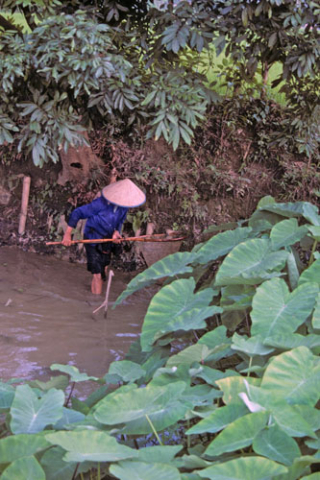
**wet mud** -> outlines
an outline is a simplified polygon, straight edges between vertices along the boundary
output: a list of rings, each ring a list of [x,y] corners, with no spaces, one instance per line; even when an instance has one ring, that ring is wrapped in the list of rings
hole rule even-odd
[[[11,378],[35,379],[48,380],[53,374],[49,367],[55,363],[75,365],[81,372],[100,377],[107,373],[110,363],[123,358],[131,343],[139,336],[143,320],[149,303],[154,292],[144,290],[135,294],[127,299],[124,304],[112,309],[112,305],[135,274],[115,270],[110,291],[107,318],[105,318],[103,308],[93,315],[93,311],[101,305],[105,297],[106,282],[102,296],[96,296],[90,293],[91,274],[86,271],[86,264],[74,264],[59,260],[54,257],[25,252],[15,247],[0,247],[0,378],[6,381]]]

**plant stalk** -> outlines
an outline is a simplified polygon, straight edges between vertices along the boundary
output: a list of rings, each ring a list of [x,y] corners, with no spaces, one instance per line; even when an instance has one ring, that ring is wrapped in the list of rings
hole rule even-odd
[[[158,443],[162,446],[164,446],[154,426],[151,420],[147,414],[145,415],[147,420],[150,425],[153,432],[158,441]]]
[[[308,267],[313,263],[315,250],[316,250],[318,242],[317,239],[316,241],[315,239],[313,244],[311,253],[308,265]]]

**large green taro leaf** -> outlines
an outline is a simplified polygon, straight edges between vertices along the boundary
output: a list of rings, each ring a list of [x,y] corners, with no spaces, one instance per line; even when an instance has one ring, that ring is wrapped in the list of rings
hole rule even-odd
[[[79,382],[91,380],[98,380],[98,378],[97,377],[89,376],[85,373],[80,373],[77,367],[70,365],[57,364],[53,364],[50,368],[53,372],[57,370],[64,373],[68,374],[70,376],[70,380],[77,383]]]
[[[308,232],[308,228],[305,226],[299,226],[296,218],[290,218],[282,221],[276,224],[272,229],[270,235],[271,244],[273,250],[277,250],[284,247],[287,247],[296,243],[302,239]]]
[[[265,339],[263,343],[268,346],[274,347],[281,350],[290,350],[296,348],[300,346],[304,346],[310,349],[320,347],[320,335],[312,334],[305,335],[307,336],[294,333],[295,334],[274,335]]]
[[[195,285],[195,281],[192,277],[188,279],[179,279],[164,287],[153,297],[144,320],[141,337],[141,346],[143,351],[151,350],[151,347],[154,341],[169,332],[173,332],[179,330],[183,330],[187,331],[206,327],[205,319],[217,313],[222,313],[222,308],[214,306],[209,306],[213,296],[213,290],[209,288],[198,292],[194,294]]]
[[[262,356],[267,355],[274,351],[274,349],[266,346],[263,343],[263,339],[258,335],[248,338],[244,336],[241,336],[236,333],[232,336],[233,343],[231,346],[232,349],[242,352],[251,357],[258,355]]]
[[[260,379],[249,377],[246,379],[241,376],[229,376],[231,377],[224,378],[216,381],[219,387],[223,392],[223,401],[226,405],[230,405],[241,404],[243,403],[239,394],[247,392],[247,384],[260,385],[261,381]]]
[[[222,357],[229,349],[229,345],[223,344],[212,349],[210,349],[207,345],[198,343],[199,342],[182,350],[177,354],[170,357],[165,365],[168,367],[177,367],[181,365],[191,365],[196,362],[203,364],[214,356],[214,354],[218,354],[222,353]]]
[[[64,393],[60,390],[52,389],[47,392],[39,399],[34,391],[27,385],[22,385],[17,387],[14,399],[10,410],[11,420],[10,425],[12,432],[16,434],[21,433],[36,433],[42,431],[46,426],[54,424],[63,416],[63,406],[65,399]]]
[[[95,419],[103,424],[109,425],[126,424],[126,433],[134,431],[137,433],[148,433],[152,432],[147,417],[151,420],[158,432],[182,419],[189,406],[182,402],[182,394],[188,385],[184,382],[178,381],[165,386],[154,386],[150,385],[144,388],[125,390],[121,388],[105,397],[96,407],[94,414]]]
[[[317,295],[315,308],[313,314],[312,321],[312,325],[314,329],[320,330],[320,293]],[[319,338],[320,340],[320,335]]]
[[[79,411],[68,408],[63,407],[63,414],[61,418],[53,426],[54,429],[57,430],[65,429],[67,425],[69,425],[83,421],[85,419],[85,415]]]
[[[253,441],[253,450],[258,454],[285,465],[289,466],[293,463],[294,459],[300,457],[301,453],[297,443],[281,429],[276,424],[260,431]]]
[[[50,445],[42,435],[35,435],[19,434],[17,435],[11,436],[1,439],[0,444],[0,463],[3,464],[10,463],[22,457],[31,456],[49,447]]]
[[[203,419],[186,432],[187,435],[195,434],[210,433],[215,433],[221,431],[234,421],[248,413],[247,407],[243,404],[238,404],[234,405],[229,405],[218,408],[210,414],[210,415]]]
[[[236,451],[239,449],[245,448],[251,445],[257,434],[266,426],[269,415],[265,410],[260,412],[247,414],[237,419],[226,427],[209,445],[205,451],[205,455],[210,456],[218,456],[224,453]]]
[[[11,406],[15,393],[15,388],[10,385],[6,383],[0,382],[0,412],[2,412],[8,410]]]
[[[51,377],[49,381],[45,382],[38,380],[34,380],[28,383],[30,387],[35,388],[37,388],[43,391],[47,391],[53,388],[59,389],[64,391],[65,390],[66,390],[69,384],[69,379],[67,375],[58,375],[60,376]]]
[[[146,463],[171,463],[176,455],[183,449],[183,445],[169,445],[167,446],[153,446],[142,448],[138,451],[138,456],[136,460]]]
[[[142,462],[136,462],[124,461],[126,462],[121,462],[117,465],[112,465],[110,468],[110,472],[117,478],[121,480],[180,480],[181,478],[179,470],[175,466],[159,463],[153,463],[153,464]]]
[[[224,326],[220,326],[202,336],[197,343],[182,350],[177,354],[170,357],[167,362],[167,367],[177,367],[180,365],[190,365],[193,363],[197,362],[202,364],[206,362],[219,361],[221,358],[229,356],[233,353],[230,347],[231,343],[231,339],[226,337],[227,331]]]
[[[298,285],[300,274],[300,272],[298,266],[298,260],[299,262],[298,256],[294,249],[290,249],[289,254],[287,260],[287,265],[288,277],[291,290],[295,289]]]
[[[139,379],[146,374],[146,371],[138,364],[134,362],[127,360],[120,361],[116,361],[111,363],[110,365],[108,374],[112,375],[116,375],[119,377],[119,381],[128,382],[133,382],[138,379]]]
[[[252,336],[259,335],[265,338],[273,335],[290,334],[294,332],[307,318],[312,312],[318,292],[318,286],[313,283],[308,283],[301,285],[291,293],[290,292],[286,283],[283,279],[274,278],[259,286],[253,299],[251,316],[252,322]]]
[[[226,311],[232,311],[245,310],[251,307],[253,297],[255,293],[255,288],[251,286],[245,285],[229,285],[221,289],[221,295],[220,306]]]
[[[46,480],[45,473],[37,460],[34,457],[30,456],[28,457],[23,457],[16,460],[12,463],[6,468],[1,476],[1,480]]]
[[[191,252],[177,252],[179,253],[172,254],[158,261],[146,270],[139,274],[132,280],[131,280],[126,289],[117,299],[113,307],[114,308],[135,292],[156,282],[156,281],[165,277],[174,277],[183,274],[192,272],[192,268],[188,265],[194,262],[195,253]]]
[[[319,286],[320,284],[320,257],[318,260],[314,261],[310,267],[303,271],[299,279],[299,285],[301,285],[305,283],[318,283]]]
[[[216,463],[205,469],[197,472],[202,478],[214,480],[270,480],[274,479],[275,475],[284,474],[288,471],[286,467],[266,458],[253,456],[251,457],[238,458],[224,463]]]
[[[295,459],[293,465],[288,468],[288,472],[285,474],[275,476],[273,480],[294,480],[303,479],[302,475],[309,471],[308,469],[312,464],[319,463],[319,460],[314,456],[309,455],[305,455]]]
[[[215,284],[217,286],[241,284],[254,285],[272,276],[272,272],[281,270],[284,266],[288,256],[288,252],[284,251],[279,251],[275,252],[271,250],[271,242],[267,239],[250,239],[238,245],[227,255],[219,269],[216,277]]]
[[[228,253],[237,245],[241,243],[248,238],[252,230],[253,229],[246,227],[248,228],[240,228],[233,230],[224,232],[214,236],[204,244],[197,252],[196,256],[195,261],[200,264],[205,264],[217,259],[222,256],[224,256]]]
[[[137,457],[138,456],[138,452],[124,445],[119,444],[116,439],[105,432],[92,430],[82,430],[80,431],[63,431],[47,434],[46,438],[51,444],[60,446],[62,448],[67,452],[63,459],[67,462],[83,462],[87,461],[104,462],[115,462],[121,460]]]
[[[305,347],[299,347],[272,358],[264,374],[261,385],[261,388],[274,391],[278,398],[284,398],[290,404],[301,404],[314,406],[320,398],[320,366],[317,357],[313,355],[311,351]]]
[[[228,369],[224,371],[223,371],[209,367],[205,365],[198,366],[197,371],[194,377],[201,378],[208,384],[217,387],[216,381],[225,378],[232,376],[239,376],[239,373],[234,370]]]
[[[247,393],[243,392],[239,393],[239,397],[243,400],[249,410],[253,412],[255,411],[264,410],[271,412],[273,419],[278,426],[291,437],[302,437],[307,436],[314,437],[313,429],[308,421],[305,420],[304,416],[300,414],[300,410],[295,408],[295,406],[288,405],[287,401],[275,391],[257,387],[253,385],[247,384]],[[314,419],[314,415],[310,415],[310,420]]]
[[[84,462],[80,464],[76,462],[65,462],[62,458],[66,455],[66,451],[60,447],[53,447],[50,443],[51,448],[45,452],[40,461],[42,467],[44,471],[46,476],[46,480],[72,480],[74,476],[74,473],[76,470],[78,475],[87,471],[92,467],[97,467],[96,463]]]
[[[318,221],[320,218],[318,214],[318,208],[314,205],[308,202],[289,202],[287,203],[278,203],[266,205],[260,209],[263,210],[275,213],[288,218],[303,216],[305,218],[315,225],[319,225]]]

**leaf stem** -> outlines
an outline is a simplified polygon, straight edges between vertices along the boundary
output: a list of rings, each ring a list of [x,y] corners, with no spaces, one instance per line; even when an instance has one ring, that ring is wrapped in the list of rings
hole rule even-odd
[[[317,239],[316,241],[315,239],[313,244],[311,253],[308,265],[308,267],[313,263],[314,257],[314,253],[316,249],[318,243]]]
[[[249,362],[248,370],[247,375],[247,377],[250,377],[250,371],[252,364],[253,358],[251,355]]]
[[[162,443],[160,438],[151,420],[147,414],[145,416],[147,420],[150,425],[153,432],[158,441],[158,442],[162,447],[163,445],[163,443]]]

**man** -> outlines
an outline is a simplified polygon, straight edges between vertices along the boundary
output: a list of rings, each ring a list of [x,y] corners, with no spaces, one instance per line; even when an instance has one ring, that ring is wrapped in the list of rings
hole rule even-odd
[[[62,242],[66,246],[70,246],[72,231],[76,226],[80,219],[87,219],[84,234],[85,239],[111,238],[116,240],[121,238],[121,229],[129,208],[137,207],[145,203],[146,199],[145,195],[130,179],[124,179],[110,184],[103,189],[100,197],[94,200],[89,204],[77,208],[71,213],[67,227]],[[85,244],[87,259],[87,269],[93,274],[91,286],[91,292],[94,294],[101,294],[103,281],[105,277],[107,266],[110,264],[113,242]]]

